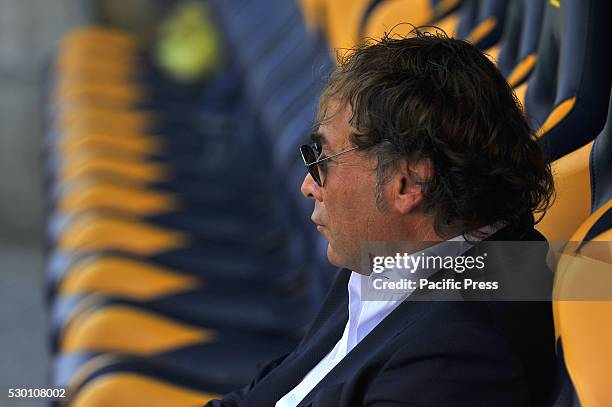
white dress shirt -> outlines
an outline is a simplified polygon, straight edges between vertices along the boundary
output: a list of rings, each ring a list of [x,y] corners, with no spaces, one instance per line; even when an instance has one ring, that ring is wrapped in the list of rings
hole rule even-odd
[[[397,297],[390,300],[375,301],[362,299],[364,295],[363,288],[372,287],[367,281],[370,277],[352,271],[348,284],[348,308],[349,317],[342,336],[333,349],[304,377],[300,383],[276,403],[274,407],[296,407],[304,398],[346,355],[405,299],[410,295],[412,291],[403,290],[401,298]],[[473,246],[461,235],[418,252],[426,252],[433,255],[450,256],[459,256]],[[397,279],[399,277],[428,278],[438,270],[415,270],[414,274],[406,275],[401,271],[391,269],[384,272],[391,278]],[[497,228],[487,227],[479,230],[487,234],[494,232]],[[479,240],[474,236],[471,241]],[[462,242],[460,244],[448,242]]]

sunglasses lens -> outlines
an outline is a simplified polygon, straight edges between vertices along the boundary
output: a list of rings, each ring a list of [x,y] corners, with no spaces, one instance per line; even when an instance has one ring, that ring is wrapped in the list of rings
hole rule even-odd
[[[316,161],[316,157],[315,153],[311,147],[307,145],[303,145],[300,147],[300,151],[303,159],[306,165],[310,165]]]
[[[309,173],[318,185],[321,186],[321,181],[318,169],[318,165],[310,165],[317,161],[317,156],[314,150],[311,146],[307,145],[300,146],[300,151],[305,164]]]

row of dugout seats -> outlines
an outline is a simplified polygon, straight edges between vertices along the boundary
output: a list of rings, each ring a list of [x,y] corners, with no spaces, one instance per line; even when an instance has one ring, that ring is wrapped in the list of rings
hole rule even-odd
[[[334,69],[334,51],[345,49],[366,38],[378,38],[387,32],[407,36],[415,25],[435,34],[439,30],[474,43],[492,58],[513,87],[553,167],[557,189],[556,203],[537,227],[561,252],[555,289],[560,298],[576,298],[577,280],[590,277],[596,286],[611,288],[609,252],[590,249],[610,240],[612,224],[612,161],[610,119],[609,3],[604,0],[197,0],[172,2],[161,36],[153,40],[95,25],[70,33],[62,42],[47,75],[47,125],[43,141],[47,202],[47,296],[51,317],[50,348],[53,355],[52,384],[70,388],[69,406],[193,406],[248,383],[257,365],[291,350],[320,304],[335,270],[326,262],[325,243],[310,224],[311,204],[301,197],[299,187],[305,173],[297,148],[308,140],[325,77]],[[601,295],[597,301],[558,301],[554,306],[559,362],[558,386],[550,402],[560,406],[612,406],[605,384],[612,361],[609,345],[612,333],[605,325],[612,307]],[[585,262],[604,270],[585,277]],[[584,242],[578,245],[563,244],[568,240]]]

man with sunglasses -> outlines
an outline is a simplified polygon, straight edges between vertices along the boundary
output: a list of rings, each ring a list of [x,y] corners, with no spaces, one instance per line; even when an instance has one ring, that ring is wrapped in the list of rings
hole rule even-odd
[[[420,252],[442,254],[452,259],[472,253],[481,241],[546,241],[534,228],[534,214],[547,210],[553,191],[551,171],[510,87],[490,60],[470,44],[443,36],[418,34],[406,39],[387,39],[354,50],[340,62],[320,100],[317,130],[310,145],[301,146],[300,152],[308,172],[300,190],[315,203],[311,219],[328,243],[327,256],[331,263],[341,268],[320,313],[295,351],[267,364],[249,386],[209,404],[213,406],[487,406],[546,406],[554,371],[554,343],[550,302],[482,301],[468,293],[445,295],[421,287],[407,291],[400,301],[367,301],[363,289],[375,274],[363,255],[369,242],[415,242]],[[509,276],[550,274],[545,262],[546,250],[512,253],[512,262],[487,269],[493,275],[502,268]],[[424,281],[441,286],[458,277],[459,270],[445,268],[428,272]],[[399,264],[390,268],[397,273]]]

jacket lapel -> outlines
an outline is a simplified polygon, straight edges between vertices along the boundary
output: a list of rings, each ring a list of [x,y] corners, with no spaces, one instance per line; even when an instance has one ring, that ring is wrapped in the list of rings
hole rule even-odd
[[[311,328],[295,351],[278,367],[262,380],[252,391],[242,405],[251,406],[273,405],[296,386],[306,375],[313,368],[329,353],[341,337],[348,320],[348,295],[347,286],[351,271],[342,269],[319,315]]]
[[[427,302],[416,302],[404,301],[382,321],[356,346],[346,355],[344,359],[329,372],[312,390],[298,406],[307,406],[314,398],[321,389],[330,386],[338,386],[352,376],[356,371],[367,363],[377,351],[386,347],[386,343],[393,340],[399,334],[409,327],[426,314],[430,307],[431,303]]]

